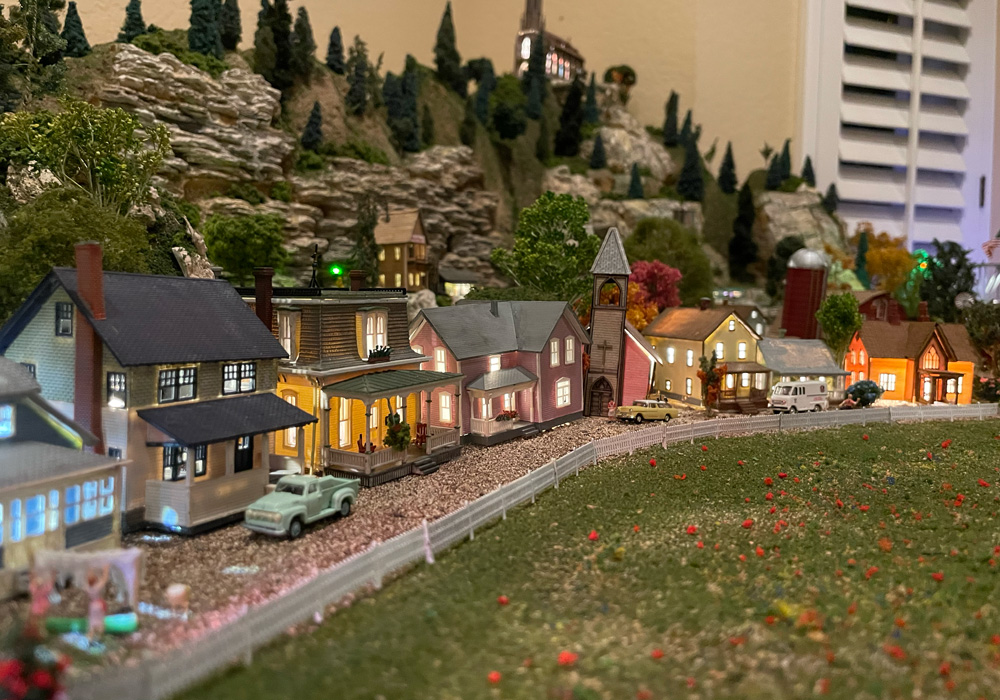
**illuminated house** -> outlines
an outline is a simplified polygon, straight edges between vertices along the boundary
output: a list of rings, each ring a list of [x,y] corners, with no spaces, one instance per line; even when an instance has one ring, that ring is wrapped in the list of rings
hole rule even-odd
[[[227,281],[104,272],[100,245],[88,243],[76,246],[76,268],[54,268],[0,331],[0,354],[32,367],[42,389],[42,395],[98,438],[92,451],[128,461],[121,509],[130,527],[144,523],[178,532],[193,532],[224,520],[238,518],[246,506],[264,494],[269,475],[269,433],[298,428],[316,419],[275,396],[278,360],[286,354]]]
[[[525,11],[521,20],[521,27],[516,39],[514,68],[516,75],[520,76],[527,70],[530,57],[536,42],[544,39],[546,50],[546,72],[552,79],[570,81],[584,74],[584,57],[567,41],[546,31],[544,18],[542,14],[542,0],[527,0]]]
[[[376,242],[379,247],[379,282],[382,287],[404,288],[411,292],[426,289],[428,285],[427,272],[427,242],[420,210],[413,210],[391,211],[386,219],[380,219],[374,233]]]

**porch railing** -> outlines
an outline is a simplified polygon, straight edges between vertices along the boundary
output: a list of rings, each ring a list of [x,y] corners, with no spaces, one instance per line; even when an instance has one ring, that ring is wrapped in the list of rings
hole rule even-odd
[[[490,436],[502,433],[523,425],[517,421],[498,421],[495,419],[480,419],[472,418],[471,423],[471,429],[473,433],[483,436]]]
[[[327,447],[324,451],[324,466],[334,467],[368,473],[374,470],[391,464],[404,458],[406,453],[388,449],[382,449],[372,453],[364,453],[350,452]]]
[[[460,441],[459,429],[436,428],[432,426],[429,431],[426,442],[426,452],[429,454],[435,450],[446,446],[458,444]]]

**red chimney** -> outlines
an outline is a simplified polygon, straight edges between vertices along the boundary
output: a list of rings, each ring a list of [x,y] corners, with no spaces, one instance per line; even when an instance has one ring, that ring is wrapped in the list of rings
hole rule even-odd
[[[274,269],[270,267],[254,267],[255,291],[255,310],[258,317],[267,328],[271,331],[273,318],[272,301],[273,294],[272,279],[274,275]]]
[[[359,270],[353,270],[349,272],[350,284],[350,291],[358,291],[362,289],[364,282],[364,272]]]
[[[918,305],[918,321],[926,322],[931,320],[929,315],[928,302],[926,301],[921,301]]]
[[[901,307],[898,301],[894,299],[890,299],[888,306],[887,321],[892,325],[897,326],[901,324],[903,316]]]
[[[75,343],[74,412],[74,420],[86,428],[99,439],[92,449],[96,453],[101,454],[105,452],[102,418],[102,391],[103,343],[91,324],[77,308],[74,325]],[[103,288],[102,250],[98,243],[88,242],[76,245],[77,279],[77,289],[81,300],[85,303],[95,320],[106,319]]]
[[[703,311],[712,308],[713,303],[711,298],[707,297],[702,297],[699,301],[699,309]]]

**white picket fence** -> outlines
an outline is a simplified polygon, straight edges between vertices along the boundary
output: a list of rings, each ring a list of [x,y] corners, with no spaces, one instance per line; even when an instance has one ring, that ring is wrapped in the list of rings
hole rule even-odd
[[[110,668],[71,682],[69,692],[72,700],[164,700],[235,663],[250,663],[254,650],[264,646],[296,624],[306,621],[353,592],[380,587],[384,578],[426,558],[424,531],[418,527],[343,561],[276,599],[247,611],[238,620],[179,649],[136,665]],[[998,416],[998,404],[979,404],[967,406],[927,407],[901,407],[803,414],[724,418],[674,426],[667,423],[591,442],[428,525],[431,549],[436,554],[466,538],[473,539],[476,529],[506,516],[510,509],[530,501],[544,491],[599,460],[654,446],[776,431],[837,427],[846,425],[908,421],[979,419]]]

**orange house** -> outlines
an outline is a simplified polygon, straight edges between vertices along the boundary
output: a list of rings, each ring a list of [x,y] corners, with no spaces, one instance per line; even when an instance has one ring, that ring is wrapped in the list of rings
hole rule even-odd
[[[960,324],[940,324],[929,320],[901,321],[897,313],[890,312],[888,321],[866,320],[851,342],[844,362],[845,370],[851,373],[850,382],[868,379],[880,384],[885,399],[929,404],[934,403],[970,404],[972,397],[972,384],[978,356],[969,339],[965,327]]]

